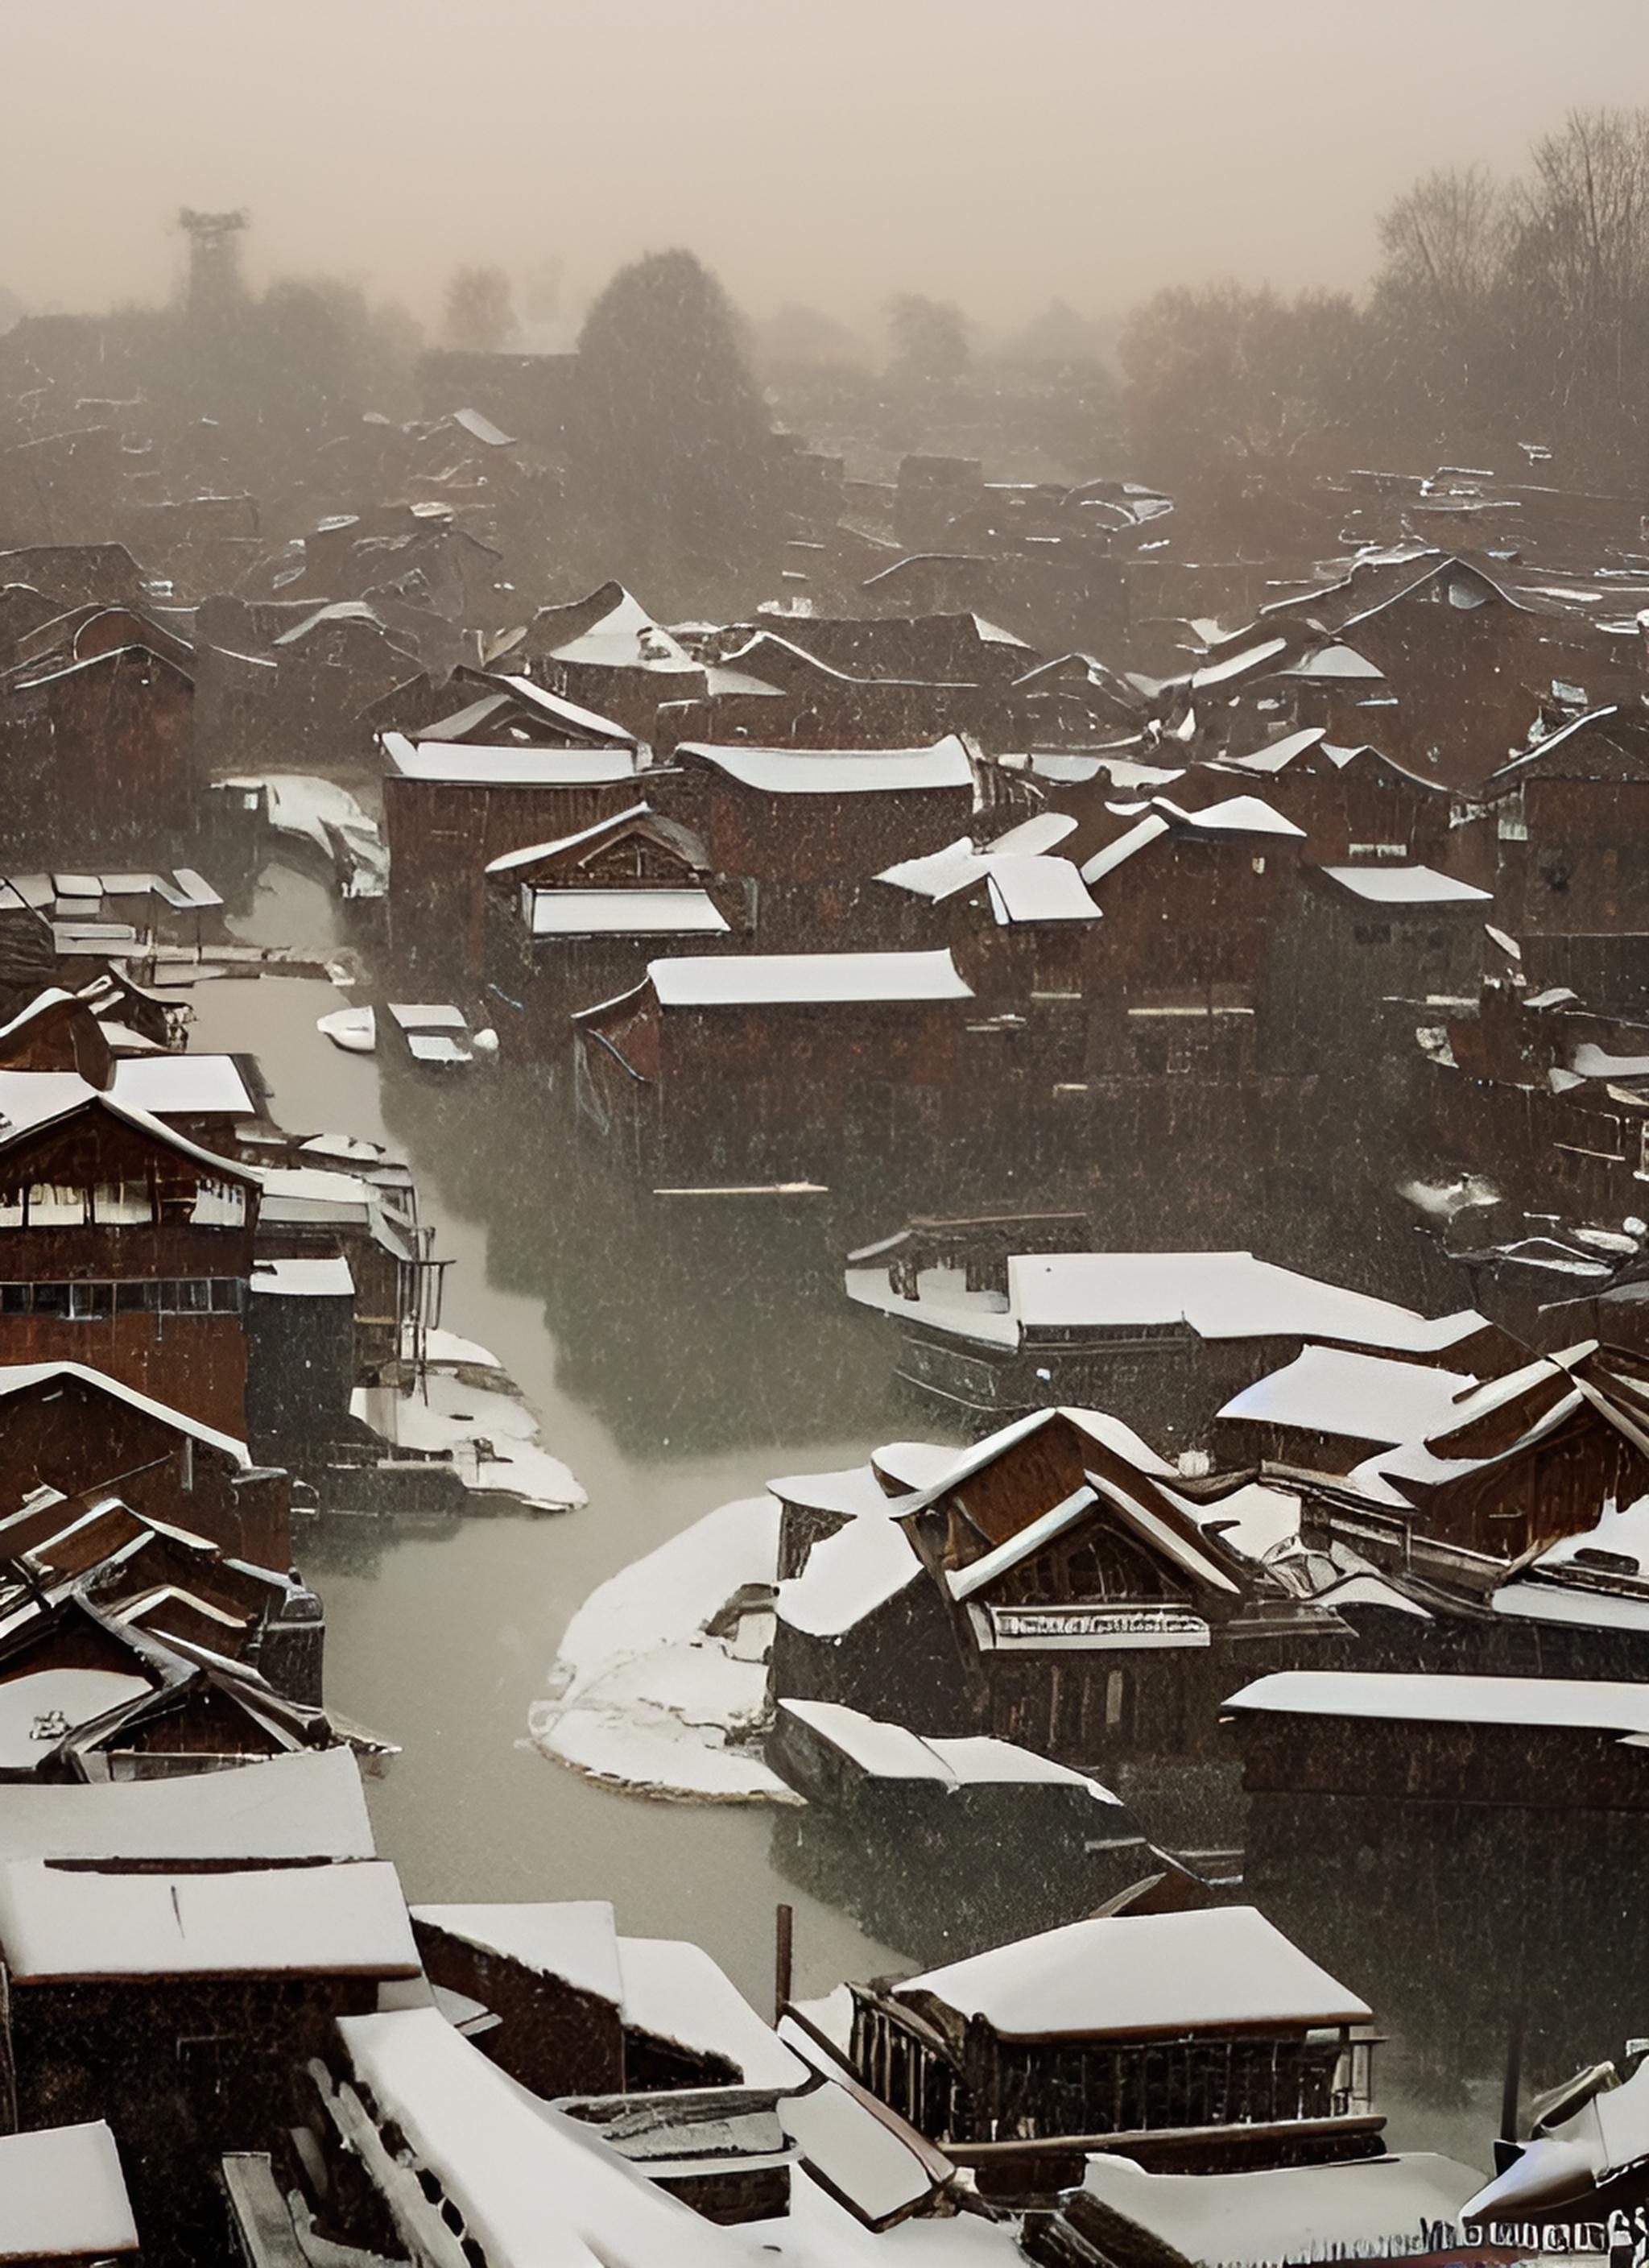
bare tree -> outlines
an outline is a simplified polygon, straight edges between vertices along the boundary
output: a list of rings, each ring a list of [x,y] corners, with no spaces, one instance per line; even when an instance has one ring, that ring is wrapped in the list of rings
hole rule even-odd
[[[1505,192],[1483,167],[1435,171],[1418,180],[1380,218],[1379,233],[1384,261],[1374,291],[1427,302],[1439,312],[1457,309],[1483,301],[1498,284],[1511,230]]]

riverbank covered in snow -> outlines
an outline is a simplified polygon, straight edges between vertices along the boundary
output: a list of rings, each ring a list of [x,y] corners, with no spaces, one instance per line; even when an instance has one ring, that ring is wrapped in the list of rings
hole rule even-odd
[[[766,1493],[722,1506],[600,1585],[574,1616],[564,1634],[547,1697],[530,1713],[531,1735],[546,1756],[598,1780],[644,1794],[691,1800],[794,1803],[799,1800],[762,1760],[759,1751],[767,1711],[767,1657],[771,1642],[779,1516],[777,1499]]]

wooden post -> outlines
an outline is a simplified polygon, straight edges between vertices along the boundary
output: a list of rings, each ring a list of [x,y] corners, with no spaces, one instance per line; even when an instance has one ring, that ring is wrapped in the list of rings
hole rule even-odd
[[[792,1996],[793,1909],[790,1904],[779,1903],[776,1909],[776,1922],[774,2021],[777,2022],[785,2012]]]
[[[1520,2154],[1518,2139],[1521,2070],[1526,2014],[1520,2003],[1513,2014],[1508,2039],[1503,2088],[1499,2145],[1496,2149],[1497,2171],[1502,2171]]]

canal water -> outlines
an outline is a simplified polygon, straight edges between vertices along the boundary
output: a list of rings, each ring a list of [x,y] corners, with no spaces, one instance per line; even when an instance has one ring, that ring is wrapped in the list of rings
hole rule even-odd
[[[759,2006],[769,1999],[775,1904],[796,1907],[797,1987],[805,1995],[911,1963],[860,1926],[845,1907],[879,1914],[890,1937],[916,1878],[866,1902],[827,1870],[799,1887],[779,1862],[798,1815],[756,1806],[661,1802],[599,1787],[541,1756],[526,1732],[568,1621],[596,1584],[723,1502],[756,1493],[771,1476],[854,1464],[882,1440],[915,1432],[946,1439],[943,1420],[896,1397],[886,1342],[867,1319],[852,1316],[820,1266],[820,1225],[794,1231],[748,1205],[686,1245],[652,1197],[616,1206],[570,1145],[563,1096],[505,1108],[499,1065],[441,1075],[414,1072],[391,1037],[378,1058],[342,1055],[315,1031],[316,1019],[347,998],[325,981],[266,977],[203,982],[192,990],[192,1048],[255,1054],[283,1126],[384,1141],[409,1162],[447,1269],[443,1322],[496,1351],[540,1418],[545,1447],[568,1463],[589,1494],[588,1508],[560,1516],[488,1514],[453,1523],[328,1516],[298,1535],[300,1562],[328,1606],[328,1695],[336,1708],[399,1742],[403,1752],[369,1792],[380,1845],[415,1900],[611,1898],[626,1933],[688,1937],[704,1945]],[[1448,1964],[1432,1962],[1427,1980],[1347,1969],[1393,2034],[1378,2066],[1378,2096],[1394,2146],[1439,2148],[1482,2163],[1492,2132],[1498,2073],[1489,2031],[1466,2050],[1451,2038]],[[239,934],[316,953],[338,941],[337,910],[320,883],[272,868]],[[1332,1895],[1304,1909],[1334,1938]],[[1035,1866],[1034,1852],[1003,1852],[1005,1875]],[[791,1250],[813,1266],[810,1284],[788,1279]],[[1395,2034],[1407,1984],[1410,2045]]]
[[[746,1344],[733,1335],[739,1304],[721,1298],[713,1337],[679,1318],[684,1367],[662,1395],[644,1378],[615,1424],[562,1383],[581,1358],[552,1334],[545,1308],[556,1259],[560,1111],[547,1126],[543,1156],[500,1153],[471,1093],[424,1076],[398,1116],[391,1058],[343,1055],[315,1030],[316,1019],[348,998],[324,981],[269,977],[210,981],[190,989],[192,1049],[255,1054],[281,1124],[387,1143],[411,1164],[446,1270],[443,1322],[497,1354],[541,1421],[544,1447],[567,1462],[589,1495],[588,1508],[559,1516],[486,1514],[456,1526],[328,1516],[296,1540],[303,1567],[327,1602],[328,1697],[339,1710],[400,1743],[403,1752],[369,1792],[379,1841],[415,1900],[611,1898],[629,1934],[688,1936],[705,1946],[761,2006],[770,1997],[775,1904],[795,1905],[798,1989],[806,1993],[902,1965],[901,1957],[773,1867],[768,1808],[666,1803],[604,1790],[541,1756],[526,1734],[568,1620],[595,1585],[721,1503],[757,1493],[771,1476],[859,1462],[878,1441],[911,1427],[888,1388],[887,1352],[867,1329],[853,1377],[811,1375],[806,1393],[783,1401],[814,1410],[818,1429],[787,1436],[763,1422],[775,1396],[761,1392],[746,1425],[718,1420],[723,1447],[698,1447],[691,1384],[725,1411],[726,1378],[771,1361],[769,1316],[756,1301]],[[322,951],[337,937],[335,909],[320,885],[276,869],[269,875],[241,936]],[[506,1176],[537,1184],[540,1236],[533,1253],[490,1237],[482,1211]],[[482,1064],[453,1081],[489,1078]]]

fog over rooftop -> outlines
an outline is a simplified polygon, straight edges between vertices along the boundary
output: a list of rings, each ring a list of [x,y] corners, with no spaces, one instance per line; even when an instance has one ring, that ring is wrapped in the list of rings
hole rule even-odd
[[[577,8],[546,0],[290,0],[272,10],[173,0],[160,15],[110,0],[79,0],[75,10],[6,11],[9,103],[0,167],[14,229],[4,280],[32,306],[77,308],[163,291],[182,256],[163,220],[182,204],[251,208],[250,273],[343,271],[431,316],[453,263],[480,257],[525,275],[549,257],[565,260],[565,306],[575,313],[616,263],[665,243],[690,243],[755,313],[799,298],[858,320],[901,287],[953,296],[985,322],[1020,322],[1057,293],[1087,313],[1118,312],[1165,282],[1231,274],[1248,283],[1360,284],[1373,261],[1373,217],[1420,171],[1476,162],[1509,173],[1564,108],[1629,101],[1649,79],[1649,12],[1638,0],[1589,0],[1582,11],[1542,0],[1157,0],[1148,8],[1115,0],[838,0],[802,10],[740,0]]]

